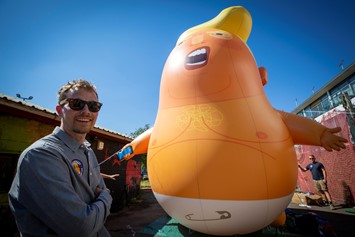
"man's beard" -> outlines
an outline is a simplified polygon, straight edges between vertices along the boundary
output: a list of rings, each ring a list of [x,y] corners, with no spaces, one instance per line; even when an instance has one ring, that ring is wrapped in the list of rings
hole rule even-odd
[[[75,127],[73,128],[73,132],[77,133],[78,134],[86,134],[90,132],[93,126],[90,126],[90,128],[84,127],[86,128],[82,127]]]

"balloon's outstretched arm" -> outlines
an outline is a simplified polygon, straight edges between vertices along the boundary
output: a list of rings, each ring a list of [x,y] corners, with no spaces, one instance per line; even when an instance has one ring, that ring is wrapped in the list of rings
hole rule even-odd
[[[332,128],[328,128],[317,122],[308,118],[285,112],[276,110],[280,115],[282,119],[286,125],[295,144],[311,145],[320,146],[324,147],[327,151],[340,150],[345,148],[345,143],[349,142],[344,138],[335,134],[341,131],[341,127]]]
[[[126,144],[123,148],[116,153],[115,153],[98,164],[97,166],[99,166],[104,163],[111,159],[112,157],[116,157],[119,161],[123,160],[128,160],[135,156],[135,155],[147,153],[150,137],[153,128],[150,128],[143,133],[141,134],[130,143]]]
[[[133,148],[132,149],[132,152],[124,155],[123,159],[127,160],[130,159],[136,155],[140,154],[144,154],[147,153],[148,149],[149,142],[150,138],[153,128],[150,128],[141,134],[137,137],[131,142],[127,144],[121,149],[122,151],[129,147]]]

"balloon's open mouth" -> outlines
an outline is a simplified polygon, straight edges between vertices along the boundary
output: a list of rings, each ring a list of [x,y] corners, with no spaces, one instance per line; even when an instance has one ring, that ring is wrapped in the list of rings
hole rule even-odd
[[[199,68],[207,64],[209,55],[210,49],[209,47],[204,47],[197,49],[192,52],[188,54],[185,60],[185,68],[189,70]]]

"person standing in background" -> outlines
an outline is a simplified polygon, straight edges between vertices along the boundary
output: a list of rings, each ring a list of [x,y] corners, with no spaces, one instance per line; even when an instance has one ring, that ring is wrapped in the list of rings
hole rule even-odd
[[[328,192],[327,181],[327,175],[326,170],[324,166],[321,162],[316,161],[316,159],[314,155],[310,155],[309,158],[312,162],[306,166],[306,168],[301,167],[298,163],[298,166],[302,172],[310,171],[312,175],[313,180],[316,190],[321,196],[325,204],[329,204],[331,210],[335,209],[333,204],[332,201],[330,193]]]

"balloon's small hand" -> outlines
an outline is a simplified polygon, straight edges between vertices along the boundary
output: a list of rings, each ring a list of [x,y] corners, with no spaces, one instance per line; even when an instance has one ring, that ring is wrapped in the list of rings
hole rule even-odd
[[[123,157],[124,160],[128,160],[132,158],[134,155],[135,154],[128,154]]]
[[[133,149],[131,145],[129,144],[128,144],[124,146],[117,154],[119,160],[125,159],[123,160],[128,160],[134,156]]]
[[[345,143],[349,142],[347,140],[347,139],[334,134],[341,131],[341,128],[339,127],[335,127],[337,128],[327,128],[322,134],[320,140],[322,148],[323,147],[328,151],[334,151],[332,150],[340,151],[341,149],[345,149]]]

